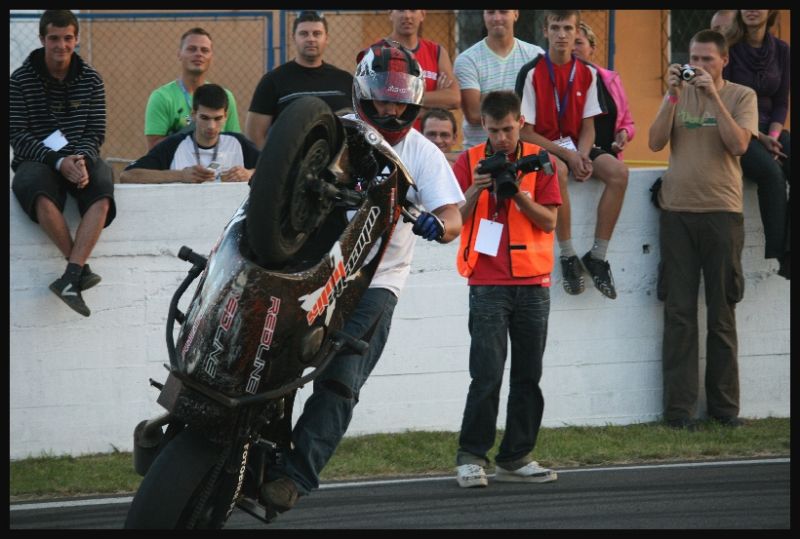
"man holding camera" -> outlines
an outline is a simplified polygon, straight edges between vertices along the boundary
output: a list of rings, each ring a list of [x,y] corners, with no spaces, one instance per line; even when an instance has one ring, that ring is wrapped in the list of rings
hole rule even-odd
[[[488,464],[487,454],[494,444],[500,391],[509,335],[511,342],[511,374],[505,434],[496,457],[496,480],[514,482],[548,482],[557,479],[556,473],[531,460],[542,418],[544,402],[539,385],[546,339],[550,304],[549,294],[550,276],[554,261],[554,233],[561,196],[552,158],[538,146],[520,141],[520,129],[524,124],[518,95],[509,91],[495,91],[487,94],[481,104],[481,121],[489,140],[462,153],[454,166],[454,172],[467,200],[460,210],[463,223],[457,261],[458,272],[469,280],[470,373],[471,380],[462,421],[457,458],[457,482],[462,487],[488,486],[485,468]]]
[[[706,373],[705,380],[708,414],[724,425],[738,426],[739,394],[735,305],[743,298],[744,286],[741,259],[744,240],[741,155],[745,153],[751,138],[758,135],[758,116],[755,93],[752,89],[723,80],[722,71],[728,60],[727,44],[721,33],[703,29],[690,40],[690,66],[670,65],[667,72],[668,90],[649,132],[649,148],[655,152],[670,144],[671,152],[659,196],[661,257],[658,280],[658,298],[664,301],[663,370],[665,423],[675,428],[691,428],[698,394],[698,326],[697,313],[698,291],[702,271],[707,311]]]

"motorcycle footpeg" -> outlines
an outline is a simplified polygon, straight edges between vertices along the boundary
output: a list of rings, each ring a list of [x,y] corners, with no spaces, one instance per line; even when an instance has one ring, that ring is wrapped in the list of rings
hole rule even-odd
[[[279,513],[269,510],[255,500],[251,498],[243,496],[237,500],[236,504],[239,508],[261,521],[266,523],[270,523],[277,517]]]

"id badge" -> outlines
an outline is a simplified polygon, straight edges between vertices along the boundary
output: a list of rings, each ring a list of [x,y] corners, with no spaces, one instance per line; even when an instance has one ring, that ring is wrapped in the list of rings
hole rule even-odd
[[[46,138],[42,142],[46,147],[54,151],[59,151],[69,143],[65,136],[60,129],[57,129]]]
[[[480,221],[475,244],[475,250],[480,253],[490,256],[496,256],[498,250],[503,229],[503,224],[483,218]]]
[[[577,152],[577,148],[574,143],[571,137],[565,136],[553,141],[553,142],[559,146],[566,149]]]

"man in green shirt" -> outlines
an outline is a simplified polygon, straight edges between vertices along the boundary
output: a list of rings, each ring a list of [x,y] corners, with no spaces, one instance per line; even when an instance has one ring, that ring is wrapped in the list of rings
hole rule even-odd
[[[186,128],[191,124],[192,98],[194,90],[199,86],[206,83],[205,75],[209,68],[213,57],[213,52],[211,35],[205,30],[196,26],[182,35],[178,55],[182,70],[180,77],[154,90],[149,97],[145,114],[145,133],[148,150],[152,149],[156,144],[168,136]],[[228,119],[223,131],[241,132],[235,98],[230,90],[226,89],[229,103]]]

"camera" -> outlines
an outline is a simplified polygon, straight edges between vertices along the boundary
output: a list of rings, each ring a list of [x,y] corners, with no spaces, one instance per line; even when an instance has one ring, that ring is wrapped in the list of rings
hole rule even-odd
[[[684,65],[680,67],[680,76],[683,81],[691,81],[696,76],[696,72],[694,68],[688,64],[684,64]]]
[[[518,191],[517,182],[517,172],[525,174],[538,171],[543,169],[548,174],[554,174],[548,151],[542,150],[538,154],[525,156],[513,162],[508,161],[504,153],[496,153],[480,162],[476,172],[482,174],[490,174],[493,180],[493,185],[489,187],[489,191],[494,191],[499,199],[511,197]]]

